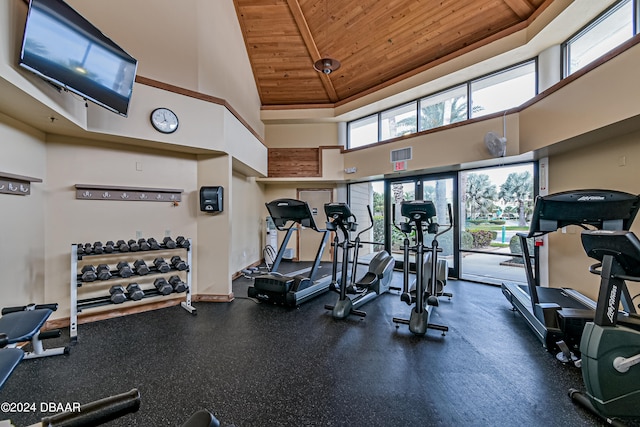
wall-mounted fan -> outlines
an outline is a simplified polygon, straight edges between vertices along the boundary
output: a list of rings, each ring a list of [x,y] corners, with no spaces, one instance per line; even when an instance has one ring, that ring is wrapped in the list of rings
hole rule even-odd
[[[503,137],[498,136],[495,132],[491,131],[485,135],[484,140],[486,146],[490,154],[495,157],[504,157],[506,154],[506,144],[507,140],[506,135],[506,117],[503,116]]]
[[[504,157],[506,153],[506,138],[498,136],[496,133],[490,131],[485,135],[484,140],[486,146],[490,154],[495,157]]]

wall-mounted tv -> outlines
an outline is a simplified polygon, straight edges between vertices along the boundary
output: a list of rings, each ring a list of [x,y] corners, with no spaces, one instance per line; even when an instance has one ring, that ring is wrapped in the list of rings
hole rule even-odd
[[[127,115],[137,67],[137,60],[133,58],[62,0],[30,0],[19,64],[50,82],[123,116]]]

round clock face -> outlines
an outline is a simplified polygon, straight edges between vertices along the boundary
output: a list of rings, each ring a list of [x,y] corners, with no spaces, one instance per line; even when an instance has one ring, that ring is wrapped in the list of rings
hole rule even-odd
[[[171,133],[176,131],[179,123],[177,115],[172,111],[166,108],[156,108],[151,114],[151,122],[155,129],[163,133]]]

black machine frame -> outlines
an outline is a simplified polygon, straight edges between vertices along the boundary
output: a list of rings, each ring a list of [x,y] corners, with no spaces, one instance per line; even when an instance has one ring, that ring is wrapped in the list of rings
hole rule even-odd
[[[330,289],[339,292],[339,300],[333,305],[324,305],[325,309],[332,311],[332,316],[337,319],[344,319],[353,314],[364,318],[367,314],[358,308],[374,299],[378,296],[389,291],[393,272],[394,258],[385,250],[380,251],[370,260],[367,272],[357,280],[359,249],[365,244],[377,245],[381,243],[361,240],[360,236],[374,227],[374,220],[370,205],[366,205],[369,218],[369,226],[361,230],[357,231],[357,219],[347,203],[340,202],[326,203],[324,208],[327,219],[326,228],[334,233],[333,247],[335,252],[332,264],[332,278]],[[338,272],[338,249],[342,249],[341,273]],[[350,239],[351,232],[357,233],[355,240]],[[351,269],[349,277],[349,265],[351,265]],[[342,233],[342,242],[339,238]]]
[[[587,229],[608,230],[628,230],[636,216],[640,205],[640,196],[613,190],[585,189],[557,193],[545,196],[537,196],[530,227],[528,233],[518,233],[522,249],[527,285],[509,282],[504,282],[501,286],[503,294],[512,305],[513,309],[521,313],[535,334],[547,350],[554,351],[559,349],[558,342],[564,341],[572,350],[578,350],[584,324],[594,318],[596,302],[572,288],[546,287],[540,286],[540,277],[535,273],[531,255],[526,239],[538,238],[567,226],[574,225]],[[624,309],[634,311],[628,293],[622,297]]]
[[[294,199],[283,198],[274,200],[265,204],[276,227],[280,231],[287,231],[280,246],[270,272],[256,276],[253,285],[248,288],[248,296],[262,301],[294,307],[329,290],[331,277],[327,276],[315,281],[329,236],[329,230],[318,228],[313,217],[312,211],[306,202]],[[293,232],[300,230],[296,225],[301,227],[310,228],[317,232],[322,233],[322,238],[310,270],[307,275],[297,274],[290,276],[281,274],[277,272]]]

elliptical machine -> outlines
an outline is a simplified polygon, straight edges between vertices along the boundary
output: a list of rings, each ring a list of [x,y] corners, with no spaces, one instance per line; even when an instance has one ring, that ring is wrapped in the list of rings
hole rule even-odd
[[[352,314],[365,317],[367,313],[357,309],[382,294],[389,291],[395,261],[391,255],[384,250],[377,253],[371,260],[367,273],[358,280],[354,281],[357,273],[358,253],[363,243],[374,243],[361,241],[360,236],[374,226],[371,208],[367,206],[370,219],[370,226],[360,231],[354,240],[350,240],[349,233],[357,230],[357,220],[346,203],[327,203],[324,207],[327,218],[326,229],[336,232],[332,244],[334,255],[332,266],[332,281],[329,289],[340,292],[339,298],[334,306],[325,305],[325,309],[331,310],[334,318],[343,319]],[[342,248],[342,268],[338,282],[338,263],[337,248]],[[352,265],[350,279],[348,275],[350,261]],[[350,260],[350,254],[352,248],[354,253],[352,262]],[[341,241],[338,231],[343,235]],[[347,294],[355,295],[352,299]]]
[[[395,226],[405,235],[403,247],[404,260],[403,273],[403,290],[400,299],[409,305],[416,304],[411,311],[410,320],[394,317],[393,321],[398,329],[400,323],[408,325],[411,333],[418,335],[425,335],[428,329],[441,330],[443,337],[448,330],[447,326],[431,323],[429,319],[432,309],[439,305],[438,296],[447,296],[451,298],[452,294],[442,292],[446,281],[438,280],[442,270],[442,264],[438,264],[438,252],[442,251],[438,244],[437,237],[445,233],[453,227],[451,205],[448,204],[449,225],[444,231],[439,231],[439,224],[433,221],[436,216],[436,210],[432,201],[415,200],[417,201],[403,201],[401,205],[401,213],[408,221],[400,223],[400,227]],[[416,278],[410,289],[409,284],[410,271],[409,273],[410,253],[415,253]],[[431,247],[424,246],[424,236],[425,226],[427,234],[434,234]],[[409,236],[414,230],[416,234],[415,245],[410,247]],[[424,270],[429,262],[430,258],[430,275],[425,275]],[[427,253],[430,257],[426,257]]]

